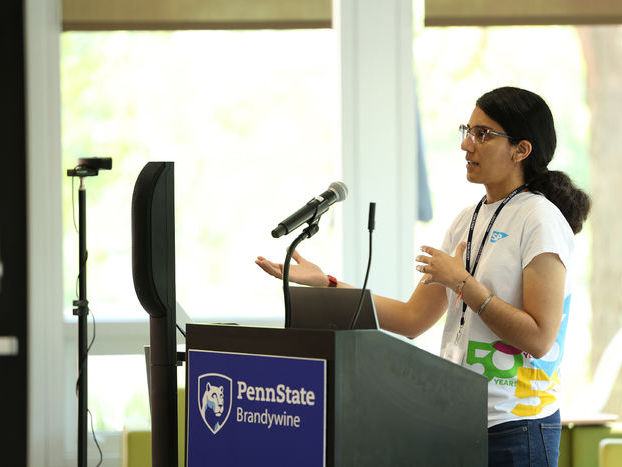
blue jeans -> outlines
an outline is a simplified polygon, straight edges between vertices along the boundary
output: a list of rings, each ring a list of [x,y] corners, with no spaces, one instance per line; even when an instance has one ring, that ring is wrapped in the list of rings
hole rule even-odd
[[[561,435],[561,425],[559,411],[550,416],[540,419],[508,422],[496,425],[488,429],[488,466],[502,467],[511,466],[515,467],[558,466],[559,446]]]

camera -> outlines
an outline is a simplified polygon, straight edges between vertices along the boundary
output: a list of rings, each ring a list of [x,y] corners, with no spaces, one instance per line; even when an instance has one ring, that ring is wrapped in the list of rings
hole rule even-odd
[[[112,166],[112,158],[108,157],[102,158],[96,157],[92,158],[78,158],[78,165],[73,169],[67,169],[67,176],[78,176],[78,177],[95,176],[99,174],[99,170],[111,170]]]

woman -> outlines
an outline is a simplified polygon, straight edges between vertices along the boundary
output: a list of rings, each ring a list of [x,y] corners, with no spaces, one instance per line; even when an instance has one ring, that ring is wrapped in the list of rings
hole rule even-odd
[[[413,338],[427,330],[447,311],[447,317],[442,340],[441,355],[488,378],[489,465],[557,465],[561,431],[558,394],[560,385],[558,371],[563,350],[570,295],[568,276],[573,247],[573,235],[580,231],[589,211],[590,202],[586,194],[575,187],[565,174],[547,169],[557,145],[552,113],[542,98],[526,90],[504,86],[480,97],[467,125],[461,125],[462,148],[465,152],[467,180],[484,185],[486,194],[478,204],[462,211],[451,225],[440,249],[424,246],[415,266],[424,275],[407,303],[375,296],[380,325],[385,329]],[[336,280],[296,253],[290,275],[291,281],[312,286],[335,286]],[[280,278],[282,265],[258,257],[256,263],[269,274]],[[349,287],[339,282],[337,287]]]

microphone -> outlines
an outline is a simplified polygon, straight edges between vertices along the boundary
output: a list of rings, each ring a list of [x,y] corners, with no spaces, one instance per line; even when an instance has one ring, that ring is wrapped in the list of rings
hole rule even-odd
[[[369,206],[368,219],[368,231],[371,232],[375,229],[375,214],[376,204],[375,202],[371,202]]]
[[[306,222],[312,221],[320,216],[328,210],[329,206],[337,202],[342,201],[347,197],[348,191],[346,185],[342,182],[333,182],[326,191],[313,198],[301,208],[278,224],[276,228],[271,233],[274,238],[278,238],[291,232]]]
[[[368,216],[369,245],[368,262],[366,272],[362,289],[358,304],[355,312],[350,323],[349,329],[353,329],[360,314],[365,294],[366,286],[368,281],[370,270],[372,255],[372,234],[375,227],[375,218],[376,202],[370,202]]]

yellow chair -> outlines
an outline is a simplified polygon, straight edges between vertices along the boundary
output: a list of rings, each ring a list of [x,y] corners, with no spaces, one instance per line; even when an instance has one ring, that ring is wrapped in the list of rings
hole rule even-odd
[[[622,439],[618,438],[605,438],[600,441],[599,446],[599,467],[618,467],[622,466]]]
[[[122,467],[151,467],[152,463],[151,450],[151,432],[148,430],[124,430],[122,438]],[[178,392],[178,467],[184,467],[185,438],[185,389],[179,387]]]

